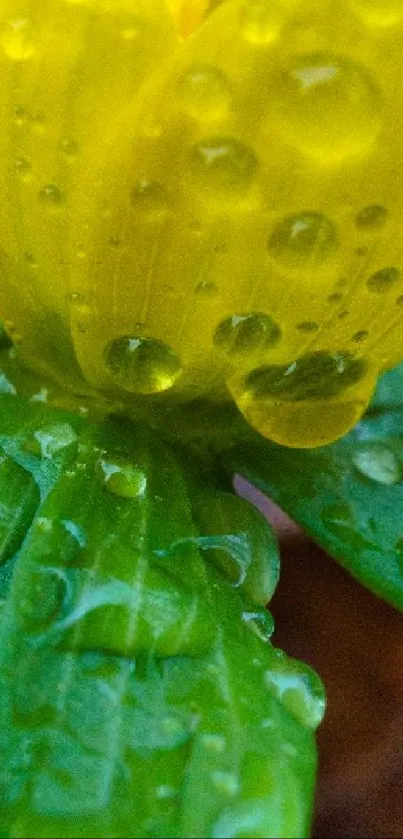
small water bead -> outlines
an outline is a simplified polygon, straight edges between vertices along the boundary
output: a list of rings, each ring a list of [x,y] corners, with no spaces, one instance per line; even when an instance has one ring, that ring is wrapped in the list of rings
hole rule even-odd
[[[255,611],[244,611],[242,614],[242,620],[257,636],[261,641],[268,642],[272,636],[274,631],[274,620],[271,614],[266,609]]]
[[[333,223],[321,213],[312,211],[304,211],[286,217],[279,222],[272,232],[268,245],[270,255],[279,263],[290,269],[310,270],[314,267],[326,262],[338,249],[338,238],[337,231]]]
[[[400,279],[401,275],[400,271],[394,267],[387,267],[378,271],[371,276],[366,283],[367,287],[371,292],[380,293],[386,292]]]
[[[39,199],[49,212],[56,212],[62,209],[64,202],[64,196],[61,190],[54,184],[46,184],[41,190],[38,195]]]
[[[250,390],[255,398],[264,399],[273,399],[291,401],[316,400],[325,400],[338,396],[347,388],[359,382],[367,371],[367,363],[362,359],[356,359],[351,353],[318,351],[304,355],[287,365],[264,366],[253,371],[247,376],[245,383],[246,388]]]
[[[177,88],[181,106],[186,113],[195,119],[205,120],[221,118],[228,109],[231,99],[231,94],[227,80],[221,70],[207,65],[193,66],[180,77]]]
[[[235,797],[238,793],[240,789],[239,781],[235,774],[233,773],[220,770],[213,770],[211,777],[213,785],[219,793],[229,797]]]
[[[181,364],[178,357],[169,347],[159,340],[148,338],[124,336],[113,341],[107,346],[104,355],[106,365],[115,383],[128,392],[140,394],[152,394],[161,392],[172,388],[182,371]]]
[[[222,735],[214,734],[204,734],[201,739],[201,742],[204,748],[209,751],[217,754],[221,754],[225,752],[227,745],[226,739]]]
[[[340,292],[334,292],[327,297],[327,302],[330,304],[334,305],[340,303],[343,299],[343,294]]]
[[[24,181],[29,180],[32,171],[30,162],[25,158],[20,158],[15,161],[15,171],[19,178]]]
[[[60,142],[60,149],[63,154],[67,158],[71,160],[75,159],[78,155],[79,149],[78,145],[76,141],[70,138],[63,138]]]
[[[34,28],[32,20],[28,18],[17,18],[6,23],[3,29],[2,38],[2,44],[5,55],[9,58],[15,61],[27,61],[33,56],[35,51]]]
[[[267,349],[276,345],[281,337],[281,330],[277,323],[268,315],[261,313],[249,313],[247,314],[233,315],[221,322],[214,332],[213,340],[215,345],[229,354],[250,353]]]
[[[12,117],[13,121],[17,126],[21,127],[26,123],[27,117],[27,111],[23,106],[19,105],[14,105],[11,110]]]
[[[176,788],[166,784],[156,786],[155,793],[157,800],[171,800],[178,797],[181,792]]]
[[[145,179],[140,179],[135,184],[131,192],[130,200],[133,209],[142,214],[153,216],[165,213],[168,207],[168,198],[165,187],[161,183],[157,181]]]
[[[295,327],[301,332],[306,333],[311,333],[315,332],[319,329],[319,325],[316,322],[312,321],[304,321],[300,323]]]
[[[191,172],[201,181],[201,186],[221,193],[246,192],[251,186],[255,177],[257,168],[257,161],[253,152],[241,142],[231,137],[212,137],[205,139],[194,146],[190,155]]]
[[[101,457],[96,464],[96,473],[98,477],[107,490],[114,495],[127,499],[144,498],[147,488],[147,477],[142,468],[129,462],[113,458]]]
[[[43,458],[52,459],[62,452],[65,452],[68,448],[73,453],[77,448],[77,434],[71,425],[67,423],[56,423],[36,430],[33,434],[24,444],[24,449],[29,452]]]
[[[199,298],[208,299],[213,299],[217,297],[219,290],[217,286],[214,282],[210,281],[202,281],[198,283],[195,289],[195,293]]]
[[[325,711],[326,703],[324,687],[318,675],[308,666],[294,659],[288,657],[279,650],[274,650],[275,656],[269,669],[265,674],[265,683],[270,690],[288,711],[293,716],[305,727],[315,729],[322,721]]]
[[[353,335],[351,340],[355,343],[361,343],[365,341],[369,336],[369,332],[366,330],[359,330]]]
[[[365,68],[351,60],[330,54],[324,53],[297,57],[283,72],[279,82],[278,102],[280,122],[283,131],[300,150],[324,162],[334,163],[345,158],[366,152],[372,145],[377,135],[381,120],[380,98],[375,84]]]
[[[386,223],[388,216],[388,210],[379,205],[370,205],[363,208],[356,216],[356,226],[363,231],[373,232],[374,230],[381,229]]]
[[[32,577],[29,599],[23,602],[20,607],[22,613],[31,626],[36,630],[47,627],[52,622],[60,610],[66,595],[66,580],[63,572],[57,569],[47,568],[43,568],[35,571]]]
[[[353,462],[356,469],[363,475],[376,483],[388,486],[395,485],[403,480],[403,465],[393,451],[393,450],[384,445],[373,442],[365,444],[357,451],[353,454]]]

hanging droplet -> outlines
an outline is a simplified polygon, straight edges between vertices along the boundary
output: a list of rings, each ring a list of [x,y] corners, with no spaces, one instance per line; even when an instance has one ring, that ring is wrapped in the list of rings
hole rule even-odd
[[[254,611],[244,611],[242,614],[242,619],[247,626],[256,634],[258,638],[265,642],[268,642],[273,634],[274,630],[274,620],[271,613],[264,609]]]
[[[381,104],[379,92],[371,76],[363,66],[349,59],[326,53],[318,53],[307,56],[298,56],[282,73],[279,79],[279,88],[277,96],[279,123],[280,128],[290,141],[302,151],[325,163],[335,163],[346,158],[367,152],[374,143],[381,124]]]
[[[106,456],[99,459],[96,465],[96,474],[108,491],[115,495],[123,498],[132,499],[144,497],[147,489],[147,478],[143,469],[135,464],[115,458],[107,458]]]
[[[159,340],[149,338],[125,336],[112,341],[105,350],[104,356],[106,365],[115,383],[127,391],[140,394],[151,394],[161,392],[172,388],[182,371],[181,364],[178,357],[169,347]]]
[[[180,103],[182,108],[187,114],[195,119],[205,120],[221,118],[228,109],[231,98],[230,90],[225,76],[220,69],[205,65],[192,67],[183,74],[179,80],[177,89]]]
[[[5,55],[9,58],[16,61],[27,61],[34,55],[35,49],[34,28],[32,20],[28,18],[17,18],[7,22],[3,28],[2,39],[2,44]]]
[[[215,345],[229,354],[246,354],[265,350],[276,345],[281,337],[281,330],[277,323],[268,315],[261,313],[249,313],[242,315],[233,315],[221,322],[215,331],[213,339]]]
[[[308,666],[294,659],[287,657],[282,651],[274,650],[275,656],[270,668],[265,674],[265,682],[270,690],[287,710],[303,725],[308,728],[316,729],[323,719],[326,704],[324,687],[318,675]]]
[[[309,270],[326,262],[338,249],[338,237],[336,229],[332,222],[325,216],[319,212],[306,211],[288,216],[281,220],[275,228],[269,240],[268,246],[270,255],[279,263],[289,269],[302,270]]]
[[[257,161],[253,152],[241,142],[231,137],[212,137],[201,141],[193,147],[190,157],[190,163],[192,174],[199,180],[201,190],[206,188],[214,192],[224,193],[245,192],[251,187],[257,170]]]
[[[401,482],[403,479],[403,462],[401,462],[393,450],[382,444],[370,442],[362,445],[358,451],[354,452],[353,461],[355,468],[364,476],[377,483],[387,486],[391,486]]]
[[[357,359],[350,353],[317,351],[301,357],[288,365],[279,365],[265,366],[257,369],[248,374],[245,384],[253,393],[254,397],[265,398],[273,398],[293,401],[329,399],[338,396],[348,387],[359,382],[366,373],[367,365],[363,359]]]

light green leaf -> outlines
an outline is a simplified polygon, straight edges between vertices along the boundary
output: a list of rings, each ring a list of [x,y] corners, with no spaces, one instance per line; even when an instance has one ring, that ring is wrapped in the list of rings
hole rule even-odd
[[[314,731],[324,712],[322,683],[310,668],[288,658],[271,646],[272,619],[258,603],[259,580],[271,591],[278,569],[277,549],[262,520],[239,500],[235,506],[215,490],[218,507],[208,500],[208,486],[195,490],[193,473],[188,485],[178,460],[160,439],[144,427],[115,419],[99,424],[74,425],[67,415],[29,409],[14,396],[0,398],[0,441],[10,457],[36,478],[42,501],[18,555],[0,631],[0,830],[9,830],[10,836],[147,837],[303,837],[309,832],[316,758]],[[227,572],[239,563],[243,576],[242,586]],[[266,548],[266,568],[263,549],[255,560],[253,548],[258,538]],[[215,552],[226,557],[223,577]],[[5,400],[13,406],[7,427]],[[78,439],[66,430],[69,424]]]

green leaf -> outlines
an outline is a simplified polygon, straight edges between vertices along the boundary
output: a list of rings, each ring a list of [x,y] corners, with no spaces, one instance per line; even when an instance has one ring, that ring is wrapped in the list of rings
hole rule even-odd
[[[370,406],[368,413],[372,414],[380,410],[387,408],[393,409],[394,408],[403,410],[403,364],[402,364],[384,374],[379,378],[377,388]]]
[[[14,397],[0,397],[0,441],[10,458],[34,477],[40,492],[40,505],[18,553],[0,630],[0,828],[13,836],[138,837],[303,837],[309,832],[316,759],[314,731],[324,712],[322,683],[312,670],[271,647],[272,618],[260,605],[259,582],[270,592],[278,573],[278,553],[270,530],[250,507],[206,485],[196,488],[193,471],[188,480],[174,453],[149,429],[113,418],[97,425],[27,406]],[[255,558],[257,540],[264,546]]]
[[[250,433],[246,446],[237,445],[224,456],[227,468],[242,475],[270,496],[321,545],[362,583],[372,591],[399,609],[403,608],[403,411],[384,408],[368,415],[343,439],[334,444],[313,450],[298,450],[279,447]]]

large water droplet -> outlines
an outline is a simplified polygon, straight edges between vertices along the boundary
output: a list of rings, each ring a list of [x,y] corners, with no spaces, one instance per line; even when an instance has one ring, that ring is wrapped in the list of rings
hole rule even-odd
[[[269,240],[269,252],[275,260],[289,269],[309,270],[325,262],[335,253],[338,247],[338,237],[336,229],[332,222],[320,212],[305,211],[287,216],[277,224]]]
[[[273,634],[274,630],[274,620],[271,614],[265,609],[254,611],[244,611],[242,614],[242,619],[261,641],[268,642]]]
[[[127,391],[140,394],[151,394],[161,392],[172,388],[181,373],[181,364],[177,355],[166,345],[162,342],[153,338],[131,337],[127,336],[115,340],[109,344],[104,353],[105,362],[114,381],[121,387]]]
[[[136,182],[131,192],[131,205],[138,213],[153,216],[162,214],[166,212],[168,205],[168,198],[165,187],[159,182],[152,180],[142,179]]]
[[[323,719],[326,704],[324,687],[318,675],[308,666],[294,659],[288,657],[280,651],[276,650],[274,659],[269,669],[265,674],[265,681],[270,690],[289,712],[304,726],[315,729]]]
[[[53,424],[36,430],[31,437],[26,440],[24,444],[24,449],[38,456],[45,458],[52,459],[60,453],[69,449],[73,455],[77,448],[77,434],[71,425],[67,423],[55,423]]]
[[[392,450],[386,446],[375,442],[371,443],[369,442],[361,446],[358,451],[354,452],[353,459],[354,466],[363,475],[376,483],[388,486],[394,485],[403,480],[403,464]]]
[[[6,23],[3,29],[2,38],[2,45],[6,56],[11,59],[17,61],[27,61],[32,57],[35,51],[34,27],[31,19],[22,17],[11,20]]]
[[[264,350],[277,344],[281,336],[281,329],[270,316],[260,313],[251,313],[242,315],[233,315],[221,322],[215,331],[213,340],[215,345],[230,354],[245,353],[252,353],[260,350]]]
[[[62,209],[64,202],[64,196],[60,189],[54,184],[48,184],[43,187],[39,193],[39,199],[49,212],[56,212]]]
[[[298,56],[283,73],[279,81],[278,103],[280,126],[290,141],[303,151],[324,162],[335,162],[367,151],[372,145],[377,135],[381,120],[381,106],[378,91],[370,75],[364,67],[350,60],[329,54],[316,54],[307,56]]]
[[[278,399],[290,401],[315,400],[329,399],[337,396],[348,387],[360,381],[367,371],[367,365],[364,360],[355,358],[350,353],[317,351],[301,357],[288,365],[267,365],[252,371],[247,377],[245,383],[246,388],[251,390],[254,396],[260,399]]]
[[[382,228],[386,223],[388,216],[388,210],[379,205],[368,205],[359,212],[356,217],[356,224],[359,229],[363,231],[373,232],[375,230]]]
[[[254,153],[244,144],[232,137],[212,137],[201,141],[193,147],[190,157],[191,170],[194,176],[198,178],[201,188],[205,188],[222,193],[245,192],[250,188],[256,174],[257,162]]]
[[[99,459],[96,465],[96,472],[105,487],[113,494],[124,498],[131,499],[144,497],[147,487],[147,478],[143,469],[130,462],[113,458],[109,458],[105,456]]]
[[[223,116],[227,110],[231,99],[231,95],[225,75],[217,68],[201,65],[192,67],[181,76],[178,83],[178,92],[180,103],[184,111],[195,119],[215,119]]]
[[[387,292],[401,277],[400,271],[394,267],[387,267],[378,271],[371,276],[366,283],[367,287],[371,292],[380,293]]]

